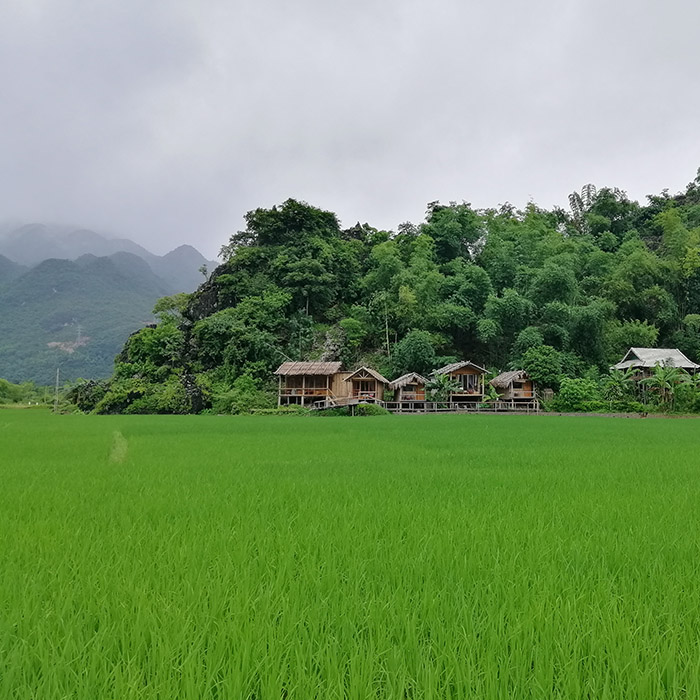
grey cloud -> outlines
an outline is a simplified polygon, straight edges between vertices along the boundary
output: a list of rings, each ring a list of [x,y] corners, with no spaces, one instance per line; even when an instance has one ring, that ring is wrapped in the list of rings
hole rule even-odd
[[[160,252],[189,241],[211,256],[241,223],[245,211],[296,196],[336,212],[347,226],[359,219],[388,229],[407,219],[420,221],[427,201],[465,199],[481,207],[509,200],[520,206],[531,198],[545,206],[566,203],[566,194],[586,182],[619,186],[637,199],[666,187],[680,189],[693,177],[700,160],[696,128],[700,103],[696,72],[700,51],[695,40],[700,8],[691,2],[545,0],[484,2],[397,0],[335,3],[325,0],[273,1],[80,2],[76,0],[9,0],[0,17],[1,154],[0,217],[75,223],[130,237]]]

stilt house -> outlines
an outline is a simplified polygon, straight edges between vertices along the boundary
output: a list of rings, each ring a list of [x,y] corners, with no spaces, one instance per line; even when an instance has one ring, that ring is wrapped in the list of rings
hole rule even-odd
[[[447,375],[457,384],[459,388],[450,394],[449,401],[458,403],[461,402],[477,402],[482,400],[484,395],[484,376],[486,373],[486,369],[469,361],[461,361],[463,362],[452,363],[434,371],[434,376]]]
[[[426,398],[426,386],[429,381],[418,373],[412,372],[401,376],[389,384],[388,388],[394,392],[394,401],[399,403],[410,402],[425,402]]]
[[[516,370],[502,373],[492,379],[489,383],[492,386],[499,392],[500,399],[504,401],[531,401],[535,399],[536,395],[534,383],[524,370]]]
[[[292,404],[309,405],[319,400],[329,397],[343,397],[349,395],[349,386],[344,380],[350,373],[341,371],[341,362],[284,362],[275,372],[279,379],[278,400],[278,405],[287,405]]]
[[[695,373],[700,369],[700,365],[691,361],[679,349],[663,348],[646,348],[632,347],[625,355],[622,360],[610,368],[624,371],[631,368],[637,369],[642,376],[650,376],[653,372],[654,367],[658,365],[666,367],[675,367],[683,369],[691,373]]]
[[[345,376],[344,380],[349,386],[349,392],[344,395],[360,399],[382,401],[383,399],[385,387],[389,384],[389,380],[383,377],[379,372],[367,367],[362,367],[357,370]]]

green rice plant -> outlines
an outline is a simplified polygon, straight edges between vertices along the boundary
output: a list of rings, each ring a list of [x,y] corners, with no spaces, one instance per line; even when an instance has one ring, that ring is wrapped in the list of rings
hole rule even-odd
[[[4,411],[0,423],[0,699],[265,699],[662,698],[700,698],[700,472],[696,421],[611,419],[596,417],[442,415],[378,417],[374,420],[261,420],[253,416],[55,416],[39,411]]]

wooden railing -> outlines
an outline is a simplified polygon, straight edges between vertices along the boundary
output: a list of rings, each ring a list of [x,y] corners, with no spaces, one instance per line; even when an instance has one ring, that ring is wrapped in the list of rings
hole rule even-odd
[[[401,392],[400,397],[401,401],[425,401],[426,397],[425,392]]]
[[[279,391],[279,396],[329,396],[331,393],[328,388],[296,387],[291,388],[285,387],[281,387]]]
[[[524,402],[501,401],[487,402],[480,401],[420,402],[387,402],[383,405],[391,412],[404,413],[506,413],[511,412],[538,413],[540,409],[539,402],[535,400]]]

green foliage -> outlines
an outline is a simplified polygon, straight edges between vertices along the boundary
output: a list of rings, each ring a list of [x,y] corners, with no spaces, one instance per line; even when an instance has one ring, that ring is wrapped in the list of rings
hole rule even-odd
[[[679,368],[670,366],[656,365],[651,376],[643,379],[639,382],[649,388],[662,407],[673,408],[676,393],[681,385],[690,383],[691,379],[685,371]]]
[[[212,400],[212,412],[222,414],[243,414],[264,409],[273,409],[276,400],[275,395],[263,389],[260,381],[245,373],[235,380],[231,389],[221,393],[215,393]]]
[[[173,320],[177,320],[181,319],[188,306],[191,296],[190,294],[180,293],[174,295],[163,297],[158,300],[154,306],[152,313],[162,321]]]
[[[419,330],[411,330],[393,349],[391,361],[393,374],[397,376],[413,371],[426,375],[436,367],[436,355],[432,337],[428,332]]]
[[[609,362],[617,362],[632,347],[655,347],[659,333],[659,329],[645,321],[636,320],[628,321],[614,320],[606,325],[605,331],[607,343],[606,355]]]
[[[602,397],[598,384],[594,380],[579,378],[574,379],[566,377],[562,378],[559,392],[555,400],[556,410],[574,412],[578,411],[597,410],[602,410],[606,407],[605,403],[601,401]],[[602,409],[597,408],[598,404],[591,402],[601,402]]]
[[[237,379],[245,374],[264,385],[282,360],[339,359],[347,368],[367,363],[394,377],[408,371],[429,372],[446,357],[472,360],[483,365],[526,369],[541,388],[558,388],[561,376],[596,379],[631,346],[679,347],[693,360],[700,356],[700,257],[700,203],[693,182],[684,195],[652,197],[646,207],[630,201],[621,190],[588,186],[571,198],[571,214],[559,209],[548,211],[531,204],[521,210],[509,205],[480,211],[465,203],[429,204],[424,224],[402,224],[396,234],[379,231],[364,223],[342,232],[334,214],[295,200],[247,214],[245,230],[234,235],[224,251],[225,261],[193,295],[166,298],[155,307],[161,323],[129,337],[114,369],[116,400],[121,381],[127,394],[167,383],[171,377],[186,374],[210,380],[222,411],[236,410],[230,394]],[[126,402],[153,411],[152,401]]]
[[[311,414],[311,410],[309,408],[299,405],[292,405],[269,408],[255,408],[250,411],[253,415],[260,416],[307,416]]]
[[[88,413],[94,410],[99,402],[103,399],[109,390],[109,385],[106,381],[84,380],[80,379],[67,391],[66,398],[82,411]]]
[[[28,382],[21,384],[14,384],[4,379],[0,378],[0,404],[13,404],[48,403],[53,398],[53,394],[48,387],[39,387],[32,382]]]
[[[383,407],[376,404],[360,404],[356,406],[355,405],[354,416],[380,416],[391,415],[391,413]]]
[[[541,331],[537,327],[529,326],[521,331],[518,335],[512,349],[512,355],[516,358],[521,358],[529,349],[538,347],[544,345],[544,338]]]
[[[447,374],[437,374],[431,378],[427,386],[427,397],[431,401],[440,402],[444,402],[449,400],[451,394],[460,390],[460,386],[458,382]]]
[[[562,372],[562,361],[561,354],[553,347],[546,345],[540,345],[528,349],[522,356],[522,367],[538,387],[556,389],[559,385]]]

